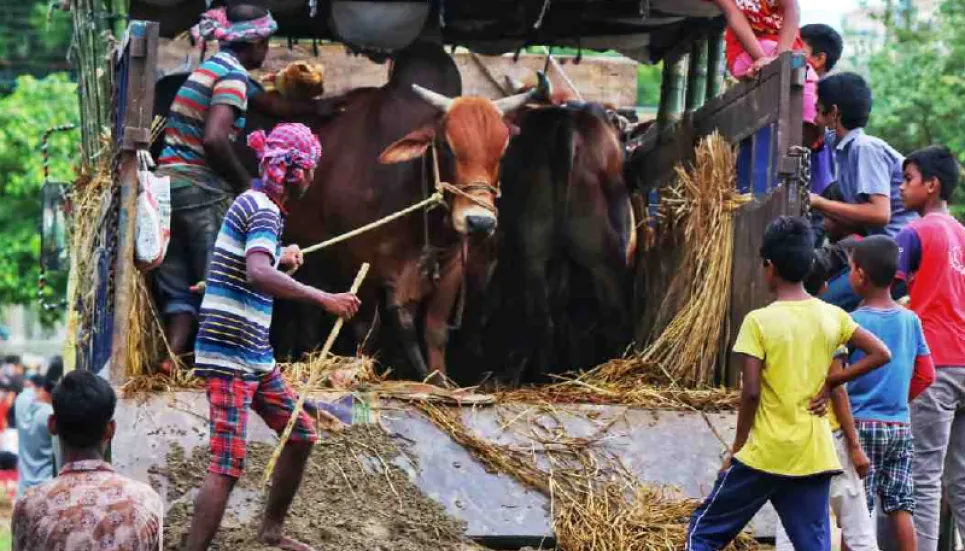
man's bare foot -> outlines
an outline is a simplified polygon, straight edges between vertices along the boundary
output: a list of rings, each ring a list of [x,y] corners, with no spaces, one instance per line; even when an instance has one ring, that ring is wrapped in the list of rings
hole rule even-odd
[[[258,537],[265,545],[272,546],[287,551],[316,551],[313,547],[288,537],[277,535],[262,534]]]

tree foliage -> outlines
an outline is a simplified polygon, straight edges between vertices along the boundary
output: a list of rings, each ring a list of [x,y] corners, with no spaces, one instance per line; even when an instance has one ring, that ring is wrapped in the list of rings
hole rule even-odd
[[[41,77],[52,71],[65,70],[67,66],[67,54],[72,34],[72,21],[70,13],[56,9],[45,0],[27,0],[19,2],[8,2],[3,6],[4,13],[0,20],[0,90],[11,90],[17,76],[24,74],[31,74]]]
[[[79,117],[76,87],[64,74],[55,74],[40,80],[25,75],[18,79],[13,93],[0,98],[0,211],[0,304],[34,304],[37,298],[39,267],[41,202],[40,193],[43,182],[42,159],[40,144],[43,132],[48,128],[67,123],[76,123]],[[54,134],[50,141],[51,179],[63,182],[73,181],[75,165],[79,156],[79,135],[75,132]],[[61,297],[65,294],[65,274],[50,274],[50,296]],[[49,323],[55,320],[58,314],[50,311],[43,321]]]
[[[935,16],[928,21],[883,15],[887,30],[885,45],[869,55],[867,62],[868,77],[874,93],[874,105],[869,130],[905,153],[935,143],[946,144],[965,163],[965,79],[965,0],[943,0]],[[965,186],[961,186],[953,207],[960,218],[965,214]]]

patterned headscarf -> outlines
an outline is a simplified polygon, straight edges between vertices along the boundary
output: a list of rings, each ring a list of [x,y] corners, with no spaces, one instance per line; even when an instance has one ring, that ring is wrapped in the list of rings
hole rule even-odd
[[[209,10],[202,14],[200,22],[192,30],[195,39],[202,39],[206,41],[216,40],[221,44],[236,43],[254,43],[267,39],[277,31],[278,26],[269,11],[263,17],[247,21],[232,22],[228,20],[226,7]]]
[[[293,183],[299,185],[299,191],[304,192],[309,183],[304,181],[305,172],[313,170],[320,158],[322,151],[318,140],[308,127],[299,123],[285,123],[277,125],[266,137],[265,132],[260,130],[250,134],[247,141],[248,145],[256,151],[258,157],[263,190],[271,197],[278,199],[283,196],[286,183]]]

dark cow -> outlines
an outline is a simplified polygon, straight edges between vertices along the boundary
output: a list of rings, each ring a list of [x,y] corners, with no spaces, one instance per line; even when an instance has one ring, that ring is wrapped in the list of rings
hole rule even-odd
[[[622,353],[629,340],[629,266],[636,235],[627,190],[623,178],[623,146],[606,110],[600,105],[573,103],[561,106],[532,109],[520,113],[521,134],[513,141],[503,160],[498,261],[491,284],[474,313],[493,307],[478,328],[484,335],[474,345],[490,366],[506,366],[508,383],[544,379],[546,375],[593,366]]]
[[[445,375],[445,352],[450,321],[465,278],[466,260],[474,241],[488,239],[497,227],[495,201],[498,194],[500,160],[508,145],[513,127],[503,118],[535,94],[521,94],[495,102],[475,97],[461,97],[461,78],[453,61],[439,45],[417,44],[401,52],[394,61],[386,86],[355,93],[343,116],[317,129],[324,152],[311,189],[291,211],[286,222],[286,238],[304,246],[323,241],[400,210],[425,198],[434,188],[430,156],[426,154],[433,142],[440,158],[441,179],[462,190],[462,194],[447,194],[446,207],[408,216],[315,255],[308,255],[298,278],[328,288],[345,288],[364,261],[373,265],[360,294],[364,304],[355,326],[357,340],[373,344],[368,334],[377,324],[380,301],[385,307],[380,311],[394,322],[406,355],[420,378],[435,372]],[[274,333],[282,351],[298,354],[320,345],[324,323],[317,309],[301,308],[298,314],[290,304],[279,308]],[[420,329],[424,339],[427,362],[418,339]]]

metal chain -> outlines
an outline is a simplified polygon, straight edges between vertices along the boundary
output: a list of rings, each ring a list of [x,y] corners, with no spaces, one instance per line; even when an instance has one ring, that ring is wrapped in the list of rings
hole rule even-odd
[[[41,144],[43,179],[44,186],[50,183],[49,158],[49,138],[55,133],[65,132],[73,130],[77,127],[73,124],[69,123],[49,128],[42,134]],[[39,262],[39,267],[37,296],[39,304],[44,311],[50,311],[64,308],[67,304],[66,296],[59,301],[48,301],[46,294],[47,283],[47,274],[43,262]],[[61,200],[66,199],[63,188],[60,188]]]
[[[800,159],[797,165],[795,173],[789,176],[790,183],[795,185],[799,195],[799,199],[801,203],[801,213],[803,217],[810,219],[811,215],[810,192],[811,194],[811,149],[803,146],[792,146],[789,152],[789,156]]]

